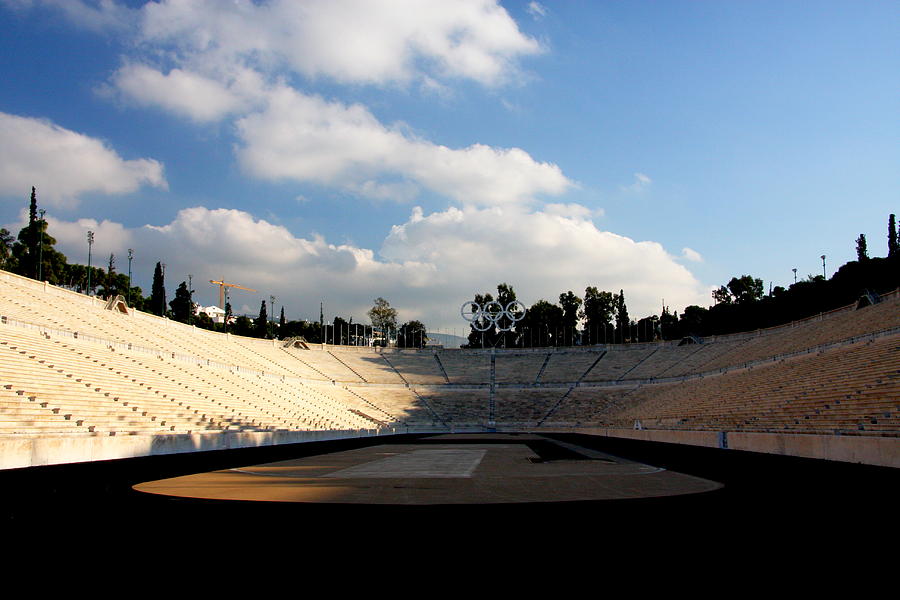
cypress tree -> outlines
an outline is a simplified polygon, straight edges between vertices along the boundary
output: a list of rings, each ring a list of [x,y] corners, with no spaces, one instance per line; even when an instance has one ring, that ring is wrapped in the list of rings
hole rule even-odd
[[[265,338],[267,337],[267,313],[265,300],[262,300],[259,315],[255,323],[255,333],[256,337]]]
[[[153,278],[150,302],[150,312],[159,316],[165,316],[166,299],[165,301],[166,294],[164,284],[164,280],[161,263],[157,262],[155,268]]]
[[[894,257],[900,250],[900,240],[898,240],[898,234],[896,226],[895,215],[890,213],[889,217],[888,238],[888,257]]]
[[[864,234],[860,234],[856,241],[857,246],[856,247],[858,261],[862,262],[868,259],[866,238]]]

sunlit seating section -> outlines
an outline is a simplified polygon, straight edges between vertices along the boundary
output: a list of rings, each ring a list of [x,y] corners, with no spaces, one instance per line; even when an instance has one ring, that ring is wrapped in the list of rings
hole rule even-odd
[[[451,427],[458,426],[484,426],[488,424],[490,419],[489,404],[489,391],[485,389],[463,389],[446,386],[442,388],[432,387],[417,390],[419,395],[431,406],[441,421]]]
[[[877,331],[900,327],[900,296],[895,295],[877,304],[859,309],[844,309],[822,317],[809,319],[798,323],[794,326],[785,326],[761,332],[756,336],[722,354],[718,358],[700,366],[696,372],[705,372],[758,360],[762,360],[772,356],[804,350],[813,347]]]
[[[552,388],[524,388],[520,389],[506,388],[498,389],[495,394],[495,420],[499,423],[506,425],[522,425],[530,427],[536,426],[551,410],[559,401],[569,388],[554,387]]]
[[[647,357],[656,349],[656,345],[642,345],[633,347],[629,345],[611,345],[606,347],[606,352],[596,365],[585,375],[583,380],[588,382],[607,381],[616,381],[631,371],[639,362]]]
[[[495,356],[495,383],[513,383],[530,384],[536,381],[538,375],[547,358],[547,352],[534,353],[497,352]]]
[[[396,371],[392,368],[390,363],[385,360],[380,353],[366,348],[343,351],[334,350],[330,353],[366,382],[384,384],[400,384],[404,382]]]
[[[490,384],[490,354],[485,352],[470,352],[455,350],[440,352],[437,356],[446,373],[448,380],[451,384]]]
[[[448,382],[435,355],[430,351],[391,351],[383,353],[383,358],[393,367],[404,382],[413,385],[440,385]]]
[[[577,381],[583,377],[600,356],[601,351],[591,350],[593,351],[575,351],[571,352],[561,351],[552,353],[539,380],[540,383],[564,383]]]
[[[900,338],[895,335],[840,347],[712,377],[689,380],[680,383],[643,386],[628,401],[629,406],[618,415],[618,425],[631,426],[636,418],[646,427],[699,429],[890,435],[900,435]]]

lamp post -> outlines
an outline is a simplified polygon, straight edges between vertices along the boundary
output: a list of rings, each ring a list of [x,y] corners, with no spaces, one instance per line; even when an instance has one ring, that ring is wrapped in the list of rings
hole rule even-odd
[[[192,274],[189,274],[188,277],[189,307],[188,324],[191,325],[192,323],[192,319],[194,311],[192,296]]]
[[[88,295],[92,295],[91,292],[91,267],[92,245],[94,242],[94,231],[87,231],[87,238],[89,249],[88,263],[87,282],[87,291]]]
[[[128,251],[128,270],[129,268],[128,277],[128,281],[127,302],[130,307],[130,295],[132,284],[132,262],[134,255],[134,250],[129,248]]]
[[[161,314],[164,318],[166,316],[165,303],[165,295],[163,294],[161,301],[162,305],[161,306]],[[165,289],[165,274],[166,264],[161,262],[162,277],[163,283],[163,289]]]
[[[825,258],[826,260],[826,255],[822,254],[820,258],[822,259],[823,265],[823,276],[827,281],[826,265]]]
[[[797,282],[797,268],[792,268],[793,273],[794,277],[794,284],[798,283]]]
[[[275,302],[276,298],[274,295],[270,295],[270,304],[272,316],[271,315],[272,332],[272,336],[274,340],[275,336]]]
[[[40,218],[39,239],[40,247],[39,251],[38,272],[38,281],[42,281],[42,258],[43,242],[45,225],[44,224],[44,218],[45,212],[44,208],[39,210]]]

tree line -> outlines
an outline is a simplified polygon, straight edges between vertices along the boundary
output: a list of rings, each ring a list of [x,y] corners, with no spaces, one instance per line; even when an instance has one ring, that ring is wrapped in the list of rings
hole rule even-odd
[[[856,241],[857,260],[844,264],[828,279],[823,275],[812,275],[785,288],[777,285],[766,294],[762,279],[747,275],[732,278],[712,293],[713,305],[706,307],[695,305],[684,307],[680,314],[662,305],[660,313],[635,320],[629,316],[624,291],[612,292],[588,286],[581,298],[570,290],[559,294],[556,304],[542,298],[531,305],[512,331],[500,331],[509,325],[501,317],[496,324],[484,317],[472,323],[465,347],[533,347],[587,345],[682,339],[689,336],[721,335],[770,327],[805,318],[845,306],[859,300],[863,294],[881,294],[900,288],[900,249],[895,214],[890,214],[888,222],[887,256],[870,258],[865,234],[860,234]],[[513,287],[505,282],[497,285],[496,296],[489,293],[475,294],[471,306],[484,306],[495,300],[505,307],[517,298]]]

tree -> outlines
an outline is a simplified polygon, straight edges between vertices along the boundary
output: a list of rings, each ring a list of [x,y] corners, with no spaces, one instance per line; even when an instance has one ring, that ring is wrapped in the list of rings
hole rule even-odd
[[[745,304],[759,300],[764,296],[764,288],[762,280],[758,278],[754,278],[748,275],[744,275],[739,278],[733,277],[727,285],[728,289],[734,298],[736,304]]]
[[[388,301],[381,297],[377,297],[374,302],[374,306],[367,313],[374,328],[383,332],[386,339],[389,331],[396,328],[397,320],[397,310],[391,307]]]
[[[255,337],[264,338],[268,337],[268,321],[266,305],[266,301],[262,299],[258,318],[254,321]]]
[[[583,307],[579,317],[584,318],[584,344],[591,344],[605,343],[612,338],[611,323],[614,312],[614,296],[611,292],[599,291],[597,287],[590,286],[585,289]]]
[[[286,324],[284,311],[284,307],[283,304],[280,311],[279,328],[279,332],[283,331]]]
[[[726,286],[721,286],[712,292],[712,296],[716,304],[731,304],[733,299],[731,294]]]
[[[164,277],[161,263],[157,262],[155,268],[153,277],[149,309],[151,313],[161,316],[165,316],[166,294],[164,284]]]
[[[898,239],[898,233],[894,214],[889,214],[888,241],[888,257],[892,257],[900,253],[900,239]]]
[[[425,325],[416,319],[402,324],[398,329],[397,342],[397,346],[401,348],[423,348],[428,340]]]
[[[186,323],[190,321],[193,311],[192,301],[191,299],[193,290],[189,290],[185,281],[181,282],[176,290],[174,299],[168,304],[171,307],[173,319],[180,322]]]
[[[561,343],[563,324],[563,310],[558,306],[542,299],[534,303],[527,311],[524,317],[517,325],[517,329],[521,330],[523,345],[531,347],[538,347],[556,345]]]
[[[9,231],[4,228],[0,228],[0,267],[10,271],[12,254],[12,250],[15,239]]]
[[[626,339],[630,336],[630,321],[624,296],[624,291],[620,289],[620,293],[615,296],[616,324],[616,339],[621,343],[625,343]]]
[[[578,297],[571,291],[560,294],[559,299],[559,304],[562,308],[563,312],[563,345],[575,345],[576,330],[579,316],[579,309],[582,304],[582,299]]]
[[[101,296],[106,297],[111,297],[118,294],[117,278],[115,270],[115,257],[113,253],[111,253],[108,262],[108,268],[104,278],[104,287],[101,292]]]
[[[867,244],[865,234],[860,234],[856,241],[857,260],[861,262],[869,259],[867,252]]]
[[[471,323],[466,347],[471,348],[480,348],[494,345],[497,337],[496,325],[492,320],[488,319],[484,316],[480,316]],[[492,294],[489,293],[485,294],[476,294],[473,302],[470,306],[472,310],[482,309],[494,300]]]
[[[230,303],[226,301],[224,309],[225,313],[224,318],[224,329],[227,333],[228,324],[232,321],[233,316],[232,307]]]

